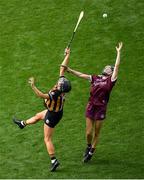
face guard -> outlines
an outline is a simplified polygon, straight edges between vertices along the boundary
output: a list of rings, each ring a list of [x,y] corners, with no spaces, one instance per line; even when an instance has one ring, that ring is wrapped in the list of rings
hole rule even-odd
[[[64,93],[66,93],[70,91],[71,89],[71,84],[69,80],[64,77],[60,77],[58,81],[58,85],[60,86],[60,91]]]

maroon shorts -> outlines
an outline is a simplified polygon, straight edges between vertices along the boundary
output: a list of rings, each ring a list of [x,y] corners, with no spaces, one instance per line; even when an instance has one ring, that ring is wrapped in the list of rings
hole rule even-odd
[[[90,103],[88,103],[86,109],[86,111],[85,116],[93,120],[101,120],[105,119],[106,115],[106,107],[104,106],[96,106]]]

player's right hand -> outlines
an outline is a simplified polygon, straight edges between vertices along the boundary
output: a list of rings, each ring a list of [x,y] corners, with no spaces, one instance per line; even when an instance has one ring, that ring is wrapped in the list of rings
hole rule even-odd
[[[69,74],[70,72],[70,68],[68,66],[66,70]]]
[[[66,48],[64,53],[65,55],[69,55],[70,53],[70,48]]]
[[[30,77],[28,81],[28,83],[32,86],[33,86],[35,81],[34,78],[35,77]]]
[[[118,46],[116,46],[117,53],[118,51],[119,53],[122,48],[123,44],[124,43],[120,42],[119,41]]]

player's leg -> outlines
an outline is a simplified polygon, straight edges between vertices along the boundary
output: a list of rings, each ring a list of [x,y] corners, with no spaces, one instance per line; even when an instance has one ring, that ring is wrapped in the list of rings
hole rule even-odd
[[[29,125],[34,124],[40,120],[43,120],[46,114],[47,110],[43,110],[45,111],[42,111],[38,113],[34,116],[26,120],[21,120],[14,118],[13,117],[13,122],[16,124],[22,129],[27,125]]]
[[[93,127],[94,121],[91,119],[87,117],[86,118],[86,138],[87,146],[85,150],[84,157],[85,158],[89,152],[91,148],[92,141],[93,135],[92,137]]]
[[[91,119],[87,117],[86,120],[86,136],[87,144],[91,144],[92,142],[92,128],[93,130],[94,121]]]
[[[38,113],[34,114],[36,115],[32,117],[31,118],[24,121],[26,125],[34,124],[38,122],[40,120],[44,120],[47,110],[43,110],[45,111],[42,111]]]
[[[64,73],[69,62],[70,50],[68,47],[66,50],[66,54],[64,59],[62,63],[61,62],[60,71],[60,76],[64,76]]]
[[[99,106],[101,107],[97,107],[95,113],[95,119],[96,119],[94,131],[93,137],[92,152],[93,153],[95,149],[98,142],[100,131],[103,123],[103,119],[105,119],[106,113],[106,108],[104,107]]]
[[[97,120],[96,122],[95,120],[93,135],[93,142],[91,148],[89,152],[85,158],[84,162],[88,162],[92,157],[94,153],[96,146],[98,142],[99,136],[103,121],[101,120]]]
[[[93,153],[95,149],[97,144],[98,144],[99,137],[101,128],[102,128],[103,121],[101,120],[96,120],[95,125],[94,133],[92,147],[93,151]]]
[[[55,151],[54,146],[52,142],[52,137],[54,130],[55,129],[48,126],[49,125],[44,124],[44,140],[47,150],[48,153],[51,159],[51,167],[50,171],[55,171],[59,164],[59,163],[55,156]]]
[[[94,123],[93,116],[94,118],[94,109],[93,105],[89,102],[87,105],[85,114],[86,118],[86,134],[87,146],[85,152],[83,161],[85,162],[85,159],[91,148],[92,140],[93,134],[92,134]]]

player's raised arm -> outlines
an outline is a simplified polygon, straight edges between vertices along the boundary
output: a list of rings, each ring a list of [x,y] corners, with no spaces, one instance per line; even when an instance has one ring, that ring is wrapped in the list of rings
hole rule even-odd
[[[49,98],[48,94],[45,94],[40,91],[35,85],[35,81],[33,77],[29,78],[28,82],[31,86],[31,87],[37,96],[42,98],[45,99],[49,99]]]
[[[64,74],[67,68],[68,63],[69,63],[70,49],[71,48],[66,48],[65,51],[65,57],[60,67],[60,77],[63,76],[64,76]]]
[[[113,73],[111,79],[111,81],[115,81],[117,79],[118,73],[120,62],[120,55],[123,43],[121,42],[117,45],[119,46],[116,46],[117,55],[115,64]]]
[[[84,79],[91,80],[91,75],[85,74],[74,70],[68,67],[67,68],[67,72],[68,72],[76,76]]]

